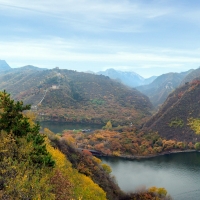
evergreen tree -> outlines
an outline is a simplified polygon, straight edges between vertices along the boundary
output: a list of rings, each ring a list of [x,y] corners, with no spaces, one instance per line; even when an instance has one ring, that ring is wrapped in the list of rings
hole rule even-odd
[[[30,155],[30,162],[38,166],[44,165],[47,166],[54,166],[55,164],[54,160],[52,159],[50,154],[47,152],[46,147],[44,143],[44,136],[39,133],[40,128],[39,124],[35,124],[31,127],[30,123],[28,122],[28,118],[24,116],[22,112],[26,110],[30,110],[30,105],[26,105],[24,106],[22,101],[18,101],[16,102],[10,98],[10,94],[7,94],[6,91],[2,91],[4,92],[0,92],[0,129],[13,134],[17,143],[17,138],[22,137],[26,137],[28,142],[33,142],[34,148]]]

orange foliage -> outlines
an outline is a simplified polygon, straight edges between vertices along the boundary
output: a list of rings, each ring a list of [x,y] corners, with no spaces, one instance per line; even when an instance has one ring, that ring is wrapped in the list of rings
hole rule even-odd
[[[100,151],[106,155],[122,156],[129,155],[139,155],[144,156],[156,154],[160,153],[164,151],[170,151],[178,148],[181,150],[189,148],[193,150],[194,146],[192,143],[187,144],[182,142],[178,142],[173,140],[166,140],[162,138],[156,133],[150,133],[146,134],[143,132],[136,132],[137,129],[128,127],[129,128],[124,128],[122,132],[120,133],[116,131],[106,130],[96,130],[94,134],[72,133],[69,131],[64,133],[64,137],[68,137],[71,136],[76,142],[78,147],[87,149],[91,149],[95,150]]]

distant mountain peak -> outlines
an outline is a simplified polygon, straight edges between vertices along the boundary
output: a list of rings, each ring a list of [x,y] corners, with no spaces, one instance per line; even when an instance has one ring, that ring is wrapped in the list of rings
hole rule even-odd
[[[95,72],[88,70],[89,71],[85,71],[84,73],[95,74]]]
[[[153,81],[155,78],[146,79],[141,76],[138,74],[134,72],[132,72],[116,70],[112,68],[108,69],[104,71],[101,71],[96,74],[101,74],[107,76],[108,76],[112,79],[119,80],[124,84],[131,87],[135,87],[141,85],[147,84]]]
[[[41,68],[31,65],[27,65],[19,68],[18,69],[33,70],[37,70],[41,71],[42,70],[46,70],[46,68]]]
[[[0,60],[0,71],[6,71],[11,69],[11,68],[7,63],[5,60]]]

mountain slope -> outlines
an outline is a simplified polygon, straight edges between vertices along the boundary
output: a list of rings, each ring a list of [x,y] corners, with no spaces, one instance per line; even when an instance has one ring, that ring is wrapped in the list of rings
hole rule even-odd
[[[186,84],[181,87],[176,89],[174,92],[169,95],[166,101],[160,109],[158,113],[153,116],[143,127],[144,130],[150,130],[157,131],[163,137],[170,139],[175,139],[178,141],[190,141],[194,142],[196,141],[200,141],[200,135],[197,135],[194,130],[191,126],[191,122],[195,119],[200,118],[200,81],[194,81]]]
[[[107,76],[111,78],[111,79],[115,79],[130,87],[134,87],[145,84],[145,83],[147,84],[153,81],[156,77],[151,77],[147,79],[145,79],[136,73],[134,72],[126,72],[120,71],[113,69],[107,69],[106,71],[102,71],[97,73],[97,74]]]
[[[199,79],[200,75],[200,68],[193,70],[191,70],[191,72],[187,74],[181,82],[180,85],[184,85],[185,83],[190,82],[195,79]]]
[[[1,60],[0,61],[0,72],[4,71],[11,70],[11,67],[5,62],[7,61]]]
[[[141,123],[144,118],[150,115],[150,111],[152,105],[147,97],[135,89],[128,88],[122,84],[102,75],[96,75],[78,72],[70,70],[61,70],[57,69],[40,71],[28,69],[23,69],[19,70],[14,70],[3,75],[0,75],[0,90],[6,89],[16,100],[22,100],[27,104],[31,104],[37,107],[37,111],[41,120],[58,120],[71,122],[92,123],[104,124],[110,119],[114,125],[122,124],[126,124],[131,122],[136,123]]]
[[[148,96],[153,105],[156,107],[162,104],[166,99],[169,94],[176,88],[177,88],[183,79],[190,71],[186,71],[188,72],[176,73],[170,73],[164,74],[156,78],[153,82],[148,85],[145,85],[137,87],[138,90],[144,94]]]

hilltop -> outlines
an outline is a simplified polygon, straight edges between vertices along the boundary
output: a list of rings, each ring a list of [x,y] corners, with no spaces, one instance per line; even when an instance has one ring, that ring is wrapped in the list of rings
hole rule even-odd
[[[0,78],[0,90],[6,89],[12,96],[15,100],[22,100],[27,104],[32,104],[35,109],[37,108],[37,112],[40,120],[46,120],[88,123],[104,124],[110,119],[114,125],[134,123],[141,123],[145,118],[150,116],[150,110],[152,109],[152,105],[147,97],[135,89],[132,89],[120,83],[102,75],[97,75],[73,71],[74,70],[61,70],[57,68],[50,70],[39,70],[36,68],[26,68],[16,69],[1,75]]]
[[[5,71],[11,70],[11,67],[9,66],[5,60],[0,60],[0,72]]]
[[[183,80],[181,81],[180,85],[184,85],[185,83],[190,82],[195,79],[200,79],[200,68],[196,68],[198,69],[193,70],[185,76]]]
[[[143,130],[148,131],[152,130],[157,132],[163,137],[170,139],[174,139],[178,141],[182,141],[193,142],[200,141],[200,137],[198,129],[199,120],[200,116],[200,83],[197,79],[178,88],[173,92],[169,95],[167,99],[158,112],[143,126]]]

